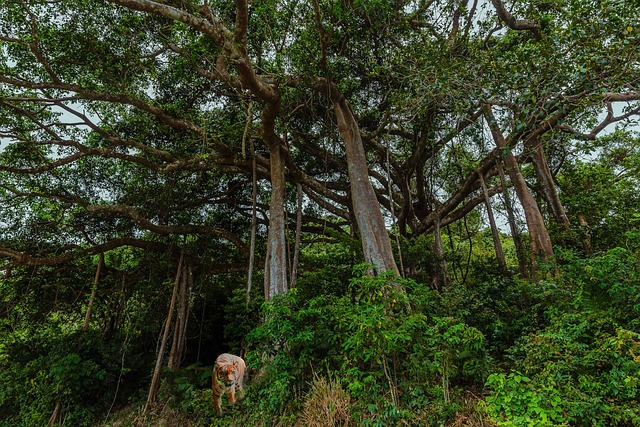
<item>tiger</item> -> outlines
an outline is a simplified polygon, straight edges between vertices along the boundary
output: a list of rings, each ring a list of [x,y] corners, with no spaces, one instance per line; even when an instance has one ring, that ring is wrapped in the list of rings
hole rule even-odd
[[[230,407],[236,403],[236,388],[237,388],[240,401],[243,397],[244,377],[246,366],[245,362],[241,357],[226,353],[223,353],[217,357],[213,370],[212,377],[212,388],[214,405],[218,415],[222,417],[223,413],[221,406],[221,396],[225,391],[228,395]]]

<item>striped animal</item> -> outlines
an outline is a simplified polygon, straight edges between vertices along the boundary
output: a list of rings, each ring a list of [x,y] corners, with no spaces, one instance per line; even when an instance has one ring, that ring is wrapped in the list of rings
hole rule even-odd
[[[219,416],[223,415],[221,404],[221,396],[225,391],[228,395],[229,403],[232,407],[236,402],[236,387],[241,400],[243,391],[244,377],[246,366],[244,360],[237,356],[225,353],[217,357],[213,370],[212,379],[212,386],[214,405]]]

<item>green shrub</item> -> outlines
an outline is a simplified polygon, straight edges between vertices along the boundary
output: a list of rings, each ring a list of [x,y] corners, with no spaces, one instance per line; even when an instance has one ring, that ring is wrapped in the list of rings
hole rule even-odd
[[[569,251],[560,252],[564,264],[562,279],[566,282],[565,287],[572,290],[575,295],[575,304],[578,308],[603,310],[607,316],[630,328],[640,332],[640,256],[625,248],[617,247],[593,258],[583,259],[579,258]]]
[[[369,266],[360,266],[350,284],[350,296],[319,296],[303,303],[295,289],[263,305],[264,322],[248,335],[252,349],[248,357],[248,364],[264,372],[254,391],[261,412],[273,415],[298,411],[301,397],[307,392],[316,375],[339,375],[354,401],[352,414],[357,425],[391,425],[400,421],[419,424],[425,420],[420,414],[429,413],[441,421],[454,413],[452,394],[456,383],[482,383],[488,372],[488,360],[482,333],[455,318],[438,315],[438,295],[426,286],[388,274],[373,277],[363,274]]]
[[[560,405],[562,399],[555,383],[547,384],[535,384],[527,377],[517,372],[508,374],[493,374],[488,377],[486,385],[494,390],[486,400],[489,414],[499,421],[500,426],[538,426],[542,427],[551,426],[567,425],[564,421],[563,409]]]
[[[506,426],[552,425],[592,426],[623,426],[640,424],[640,409],[637,403],[640,396],[640,334],[617,326],[613,321],[602,317],[602,313],[585,312],[558,316],[547,329],[540,333],[528,336],[513,352],[523,356],[514,367],[523,374],[496,374],[489,377],[486,385],[494,389],[487,400],[489,413]]]
[[[464,284],[455,285],[444,295],[445,303],[456,316],[463,319],[465,323],[480,330],[486,338],[488,351],[498,361],[503,362],[506,355],[506,350],[512,347],[520,337],[536,330],[546,327],[548,323],[545,313],[549,306],[559,304],[570,298],[555,282],[544,282],[532,283],[527,280],[492,276],[488,276],[480,281],[469,281]]]
[[[66,425],[81,426],[93,426],[97,414],[109,407],[115,396],[115,386],[121,371],[119,360],[119,350],[105,345],[98,334],[91,331],[84,332],[82,346],[78,345],[80,332],[67,332],[52,323],[48,328],[42,327],[29,331],[18,331],[13,335],[13,339],[5,341],[3,354],[0,360],[0,405],[3,409],[0,415],[0,426],[12,427],[46,425],[59,401]],[[127,370],[121,372],[126,375]]]

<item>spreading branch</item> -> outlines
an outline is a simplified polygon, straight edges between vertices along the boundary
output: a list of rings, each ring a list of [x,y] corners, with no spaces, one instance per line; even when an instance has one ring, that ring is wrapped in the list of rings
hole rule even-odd
[[[525,19],[517,19],[507,10],[502,1],[498,0],[492,0],[492,3],[497,12],[499,18],[510,28],[518,31],[522,30],[531,31],[534,36],[537,40],[541,39],[540,25],[535,20]]]

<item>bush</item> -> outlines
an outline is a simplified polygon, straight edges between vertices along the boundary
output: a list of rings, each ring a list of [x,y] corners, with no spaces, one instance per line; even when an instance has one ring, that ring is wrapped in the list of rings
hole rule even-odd
[[[491,375],[485,384],[493,390],[486,400],[488,412],[502,425],[509,426],[549,425],[594,426],[623,426],[640,425],[640,411],[638,407],[640,372],[640,260],[637,253],[625,248],[614,248],[592,258],[582,259],[570,251],[557,250],[563,273],[552,282],[544,282],[537,285],[547,289],[545,295],[549,299],[543,304],[548,325],[519,339],[506,355],[515,361],[512,373]]]
[[[506,351],[514,345],[519,338],[529,333],[547,326],[549,321],[545,316],[545,310],[553,304],[558,304],[562,301],[567,299],[567,295],[554,282],[544,282],[534,283],[521,279],[489,276],[480,281],[473,281],[455,286],[445,294],[446,304],[450,306],[452,311],[467,324],[480,330],[487,339],[487,347],[491,355],[500,362],[505,362]]]
[[[39,328],[30,334],[22,334],[27,331],[16,332],[12,340],[5,342],[5,346],[0,362],[0,405],[3,409],[0,415],[0,426],[12,427],[46,425],[57,404],[60,403],[66,425],[83,426],[94,426],[94,418],[99,412],[108,408],[115,396],[115,384],[120,374],[119,349],[105,346],[98,334],[88,331],[84,334],[83,345],[78,345],[80,332],[66,333],[54,324],[47,328]]]
[[[640,333],[640,257],[626,248],[616,247],[596,257],[585,259],[580,259],[571,252],[567,251],[561,253],[563,268],[563,279],[567,288],[573,290],[575,297],[575,305],[582,309],[598,309],[604,311],[605,315]]]
[[[507,375],[503,374],[493,374],[488,377],[486,385],[492,388],[493,392],[486,400],[489,414],[499,421],[499,425],[506,426],[552,426],[567,425],[564,421],[564,412],[560,404],[562,399],[558,390],[554,384],[534,384],[528,377],[516,372]]]
[[[400,421],[422,423],[427,413],[441,421],[453,415],[452,397],[455,383],[482,383],[489,370],[483,335],[477,330],[452,317],[438,315],[437,294],[425,286],[387,274],[374,277],[363,275],[368,266],[360,266],[350,284],[351,296],[320,296],[305,302],[301,302],[295,289],[265,304],[263,308],[264,323],[252,331],[248,338],[253,350],[249,355],[249,364],[263,371],[262,379],[255,385],[261,412],[273,415],[296,411],[296,399],[307,392],[317,375],[341,378],[353,400],[353,419],[357,425],[391,425]]]
[[[349,425],[351,421],[350,407],[351,401],[349,394],[343,389],[340,381],[335,378],[316,377],[306,398],[304,404],[301,417],[298,423],[299,426],[318,427],[332,426],[339,427],[345,427]]]
[[[585,312],[574,314],[567,314],[557,317],[544,332],[528,336],[513,352],[525,356],[516,363],[516,370],[523,373],[495,374],[489,377],[487,384],[494,391],[487,399],[489,413],[505,426],[556,425],[589,426],[593,425],[614,426],[640,425],[640,410],[637,403],[640,396],[640,334],[617,326],[611,320],[601,317],[602,313]]]

